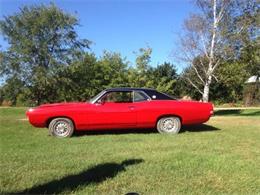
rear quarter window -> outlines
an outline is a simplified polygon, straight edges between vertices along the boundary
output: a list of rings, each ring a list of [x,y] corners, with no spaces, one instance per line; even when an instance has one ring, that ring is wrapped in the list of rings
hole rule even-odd
[[[144,92],[148,93],[146,94],[149,95],[152,100],[173,100],[175,99],[166,94],[151,90],[148,90]]]

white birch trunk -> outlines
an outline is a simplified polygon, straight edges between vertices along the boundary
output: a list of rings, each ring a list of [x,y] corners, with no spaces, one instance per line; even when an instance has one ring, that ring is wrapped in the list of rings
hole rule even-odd
[[[212,36],[211,41],[210,52],[208,68],[206,81],[204,87],[202,98],[203,102],[208,102],[209,100],[209,92],[212,79],[213,71],[213,66],[215,55],[214,53],[215,49],[215,43],[217,30],[218,24],[218,19],[216,15],[216,0],[214,0],[213,3],[213,23]]]
[[[220,64],[218,59],[217,61],[217,56],[218,49],[217,47],[219,35],[218,32],[221,21],[225,12],[226,6],[227,8],[228,1],[224,0],[211,0],[211,9],[213,18],[210,21],[209,28],[205,29],[201,31],[197,28],[193,28],[192,24],[189,29],[188,27],[188,32],[193,32],[190,34],[188,34],[188,39],[184,39],[183,46],[188,45],[184,50],[184,59],[189,62],[195,74],[198,78],[197,82],[192,81],[192,79],[188,78],[187,79],[192,86],[197,90],[198,90],[202,97],[203,102],[209,102],[209,97],[210,87],[212,82],[212,78],[215,78],[214,73],[217,67]],[[195,65],[193,60],[199,56],[199,58],[204,56],[207,58],[207,62],[203,63],[200,59],[200,66]],[[197,21],[200,26],[200,19],[196,18],[189,22],[195,22]],[[195,33],[199,38],[198,40],[194,38],[192,33]],[[196,47],[193,47],[195,43]],[[216,8],[219,7],[219,9]]]
[[[209,94],[210,86],[212,78],[212,76],[210,75],[206,83],[205,83],[202,97],[202,101],[204,102],[208,102],[209,100]]]

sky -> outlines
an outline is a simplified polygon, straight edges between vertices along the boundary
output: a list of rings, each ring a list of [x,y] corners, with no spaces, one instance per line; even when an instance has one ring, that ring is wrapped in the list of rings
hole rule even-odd
[[[97,56],[101,56],[104,50],[121,53],[122,57],[126,57],[131,66],[135,64],[136,52],[143,47],[151,47],[153,50],[151,57],[151,65],[154,66],[164,62],[172,62],[180,72],[182,66],[175,60],[173,53],[177,51],[178,34],[181,33],[183,22],[191,13],[196,11],[194,3],[190,0],[103,0],[58,0],[54,1],[40,0],[0,0],[0,19],[6,16],[19,12],[19,8],[28,5],[48,4],[52,2],[65,11],[74,14],[79,20],[80,26],[76,28],[80,38],[85,38],[93,42],[90,51],[95,53]],[[0,33],[0,43],[3,49],[8,48],[8,44]]]

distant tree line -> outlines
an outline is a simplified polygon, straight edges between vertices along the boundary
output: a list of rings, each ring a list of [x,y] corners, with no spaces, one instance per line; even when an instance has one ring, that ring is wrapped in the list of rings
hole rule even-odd
[[[75,29],[78,25],[78,20],[75,16],[65,12],[54,5],[43,5],[20,8],[20,12],[10,16],[6,16],[0,22],[0,30],[9,44],[9,47],[0,51],[0,74],[2,82],[0,88],[0,104],[23,105],[37,105],[49,102],[78,101],[86,101],[102,90],[109,87],[147,87],[156,89],[176,97],[189,96],[197,100],[202,99],[200,91],[192,87],[191,82],[199,89],[207,77],[203,77],[203,65],[209,65],[207,56],[198,54],[192,57],[190,66],[184,69],[182,73],[178,74],[175,66],[167,62],[155,65],[151,64],[152,48],[141,48],[137,53],[135,65],[131,67],[127,60],[118,53],[106,51],[99,57],[89,51],[91,44],[90,40],[80,38]],[[233,5],[232,9],[246,7],[237,15],[232,15],[232,19],[243,27],[240,33],[236,33],[237,28],[227,24],[218,33],[224,33],[224,29],[229,32],[223,43],[225,47],[233,47],[227,51],[237,52],[227,58],[216,53],[211,60],[215,63],[220,63],[212,75],[212,82],[209,95],[211,101],[226,102],[236,102],[242,100],[244,83],[249,75],[260,75],[259,52],[259,8],[256,12],[254,1],[249,1],[252,5],[245,2],[237,7]],[[187,22],[188,31],[187,39],[193,32],[195,27],[189,27]],[[201,22],[198,18],[192,15],[193,23]],[[197,75],[202,75],[201,80]],[[205,2],[197,1],[202,3],[206,6]],[[254,32],[258,29],[258,34]]]

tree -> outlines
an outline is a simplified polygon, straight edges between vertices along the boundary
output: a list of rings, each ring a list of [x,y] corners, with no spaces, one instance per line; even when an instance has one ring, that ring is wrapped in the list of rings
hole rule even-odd
[[[81,59],[73,61],[70,66],[65,67],[65,69],[61,69],[56,75],[57,79],[54,80],[58,81],[55,83],[57,94],[58,99],[54,101],[85,101],[98,93],[101,87],[101,83],[103,79],[103,74],[102,69],[99,65],[96,58],[95,54],[83,53]]]
[[[201,94],[200,90],[194,90],[194,87],[191,87],[190,84],[192,81],[192,85],[193,85],[199,89],[203,88],[204,84],[197,75],[197,74],[201,74],[199,75],[204,76],[204,70],[201,65],[204,63],[206,64],[208,62],[204,62],[204,60],[208,60],[204,57],[195,57],[192,62],[192,66],[188,66],[184,68],[180,76],[179,82],[180,81],[181,92],[181,96],[187,96],[187,95],[194,99],[201,99]],[[195,67],[198,72],[194,71]],[[187,82],[188,80],[188,84]]]
[[[212,92],[219,93],[219,97],[215,98],[216,99],[222,100],[224,103],[224,98],[226,102],[237,102],[243,98],[243,87],[245,82],[249,77],[250,75],[246,69],[246,64],[243,63],[239,61],[232,61],[234,62],[228,61],[230,62],[225,62],[226,64],[221,65],[217,71],[216,73],[218,76],[218,84],[217,86],[221,88],[216,89],[212,88]],[[212,95],[214,100],[214,96],[216,97],[213,93]],[[227,94],[223,96],[224,92],[225,93]]]
[[[177,82],[178,76],[175,66],[167,62],[163,62],[165,63],[159,65],[156,67],[152,69],[152,76],[154,84],[154,88],[155,88],[159,91],[176,96],[179,96],[179,86],[177,86]]]
[[[206,0],[198,0],[197,5],[202,12],[198,14],[193,14],[184,22],[184,26],[185,36],[181,36],[181,52],[182,54],[181,59],[187,63],[188,63],[191,68],[194,72],[200,83],[201,83],[202,87],[198,86],[192,79],[188,74],[187,77],[185,77],[190,84],[202,95],[202,99],[205,103],[209,100],[209,96],[210,86],[215,75],[214,74],[217,68],[220,63],[221,58],[223,58],[225,50],[223,46],[224,44],[221,33],[221,27],[222,23],[230,2],[227,0],[219,1],[221,0],[214,0],[210,1]],[[199,64],[194,64],[194,60],[196,57],[199,61]]]
[[[129,86],[134,87],[141,87],[154,88],[162,92],[164,92],[175,96],[179,96],[179,92],[177,88],[176,89],[177,77],[178,77],[175,66],[171,64],[166,62],[162,64],[160,64],[155,67],[151,66],[150,61],[151,63],[151,59],[152,49],[149,47],[145,48],[140,48],[136,58],[136,66],[128,69],[128,76]]]
[[[98,63],[103,74],[103,80],[102,77],[103,83],[103,88],[112,87],[122,87],[129,86],[128,81],[128,63],[126,60],[126,58],[122,58],[120,54],[118,53],[111,52],[105,51],[102,56],[98,61]]]
[[[1,90],[0,99],[5,100],[6,100],[10,101],[12,105],[16,105],[17,102],[17,98],[19,94],[21,94],[24,89],[24,86],[22,82],[14,74],[14,76],[7,79],[5,84],[0,88]]]
[[[220,94],[222,93],[216,91],[218,88],[223,91],[223,86],[234,86],[236,84],[237,89],[242,87],[242,82],[240,80],[236,83],[220,83],[229,75],[221,75],[227,73],[230,69],[238,70],[242,67],[247,71],[254,75],[259,73],[259,28],[259,6],[255,0],[237,0],[233,1],[223,0],[225,1],[213,0],[209,1],[203,0],[198,0],[197,4],[201,11],[200,13],[191,15],[184,23],[184,36],[181,37],[181,54],[180,58],[189,65],[183,73],[183,78],[199,92],[202,96],[202,100],[207,101],[209,97],[211,87],[214,80],[218,83],[213,86],[214,93]],[[237,71],[239,77],[245,78],[245,71],[241,72]],[[239,94],[235,95],[240,98],[242,93],[237,90]],[[216,70],[220,67],[221,71]],[[230,93],[233,89],[229,89]],[[216,98],[215,94],[213,97]]]
[[[72,15],[64,12],[53,4],[48,5],[50,6],[44,6],[46,5],[25,7],[21,8],[20,12],[10,16],[6,16],[0,22],[1,32],[10,45],[4,53],[4,63],[1,64],[0,74],[8,79],[15,77],[23,82],[30,91],[30,98],[38,104],[49,100],[49,98],[53,92],[52,88],[54,80],[54,76],[58,70],[67,66],[74,60],[80,58],[82,52],[89,47],[90,42],[85,39],[79,39],[75,29],[78,24],[78,20]]]
[[[139,53],[136,53],[137,56],[135,62],[136,62],[136,66],[129,69],[129,77],[128,75],[130,86],[135,87],[153,87],[153,79],[151,79],[152,71],[151,64],[150,66],[151,59],[152,49],[149,47],[145,48],[141,48],[139,49]]]
[[[99,59],[93,54],[86,53],[82,54],[82,58],[74,61],[71,65],[60,71],[54,76],[57,77],[56,81],[55,86],[58,86],[55,91],[53,98],[56,97],[55,101],[70,101],[74,100],[81,101],[85,101],[89,99],[98,93],[103,89],[111,87],[128,86],[128,65],[124,58],[122,58],[120,54],[111,52],[105,51]]]

